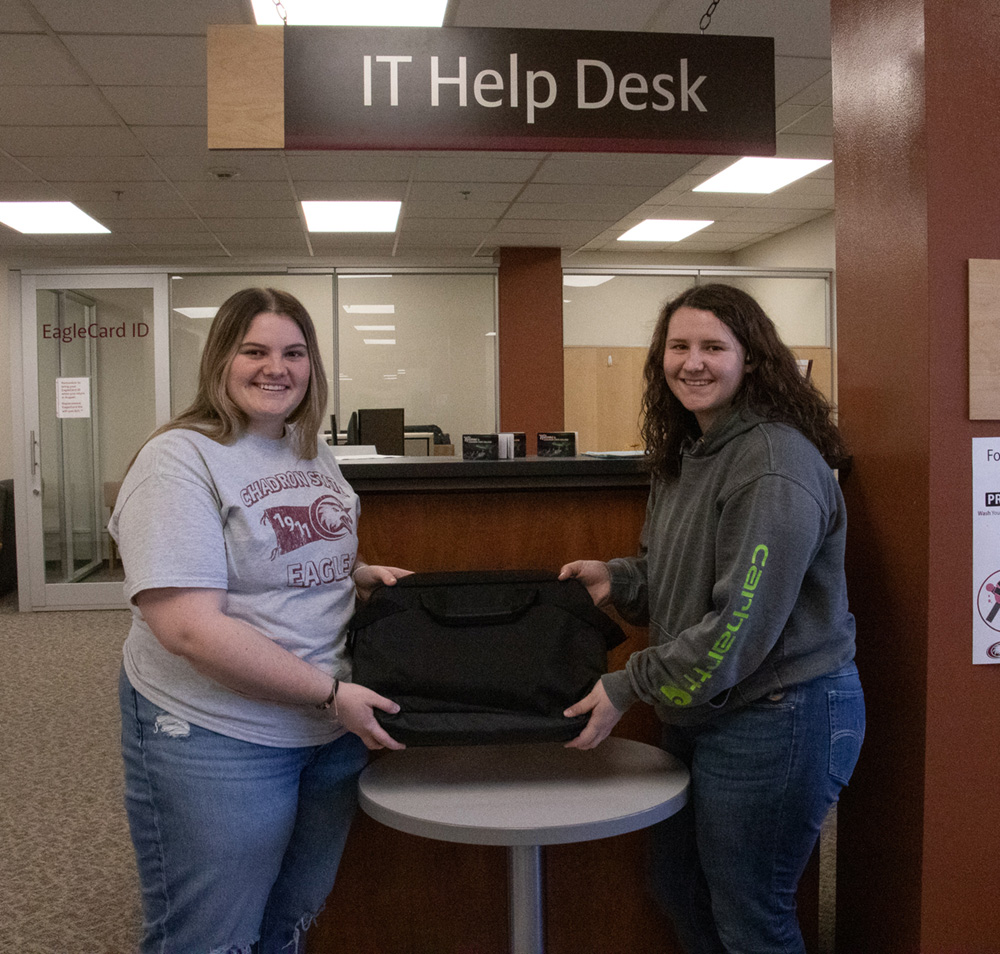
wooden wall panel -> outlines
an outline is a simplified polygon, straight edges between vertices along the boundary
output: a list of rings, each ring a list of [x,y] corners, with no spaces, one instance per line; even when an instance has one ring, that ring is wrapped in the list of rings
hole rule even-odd
[[[284,147],[284,69],[283,26],[264,26],[227,25],[207,27],[208,149],[280,149]]]
[[[974,420],[1000,420],[1000,260],[974,260],[969,260],[969,417]]]
[[[578,432],[578,450],[585,451],[635,450],[642,448],[638,425],[643,383],[642,371],[647,349],[619,347],[611,348],[567,347],[564,351],[565,429]]]

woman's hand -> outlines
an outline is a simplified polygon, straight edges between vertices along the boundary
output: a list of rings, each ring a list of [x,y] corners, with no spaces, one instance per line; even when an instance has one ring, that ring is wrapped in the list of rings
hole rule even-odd
[[[396,750],[404,749],[405,745],[394,740],[378,723],[374,715],[374,710],[378,709],[393,714],[399,711],[399,705],[367,688],[349,683],[341,683],[336,696],[336,712],[339,722],[350,731],[359,736],[369,750],[385,748]]]
[[[574,717],[590,712],[590,718],[586,726],[579,736],[564,745],[569,748],[590,749],[594,748],[607,737],[623,715],[611,702],[599,680],[589,694],[576,704],[564,711],[565,717]]]
[[[357,564],[352,575],[357,591],[358,598],[363,601],[368,601],[378,584],[394,585],[399,577],[411,575],[413,571],[393,567],[365,564]]]
[[[611,591],[610,573],[606,563],[594,560],[581,560],[564,565],[559,572],[558,579],[563,580],[570,578],[577,578],[584,584],[593,601],[595,606],[602,606],[609,600]]]

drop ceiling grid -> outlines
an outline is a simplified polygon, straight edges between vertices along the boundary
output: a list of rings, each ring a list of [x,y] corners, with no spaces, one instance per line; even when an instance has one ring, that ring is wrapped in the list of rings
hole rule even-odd
[[[428,248],[435,240],[442,249],[469,255],[494,243],[549,241],[568,250],[598,247],[622,251],[616,236],[646,215],[716,218],[716,226],[676,247],[678,251],[728,243],[730,251],[832,209],[832,180],[823,188],[810,184],[766,198],[703,200],[689,188],[731,161],[731,157],[548,153],[358,153],[211,152],[206,148],[205,29],[208,23],[249,23],[247,0],[178,0],[168,5],[138,4],[112,0],[8,0],[0,6],[0,199],[69,198],[119,233],[112,237],[59,237],[52,241],[3,232],[0,248],[49,249],[60,256],[78,248],[84,260],[104,248],[144,257],[151,249],[197,251],[223,243],[220,255],[282,254],[307,259],[310,240],[316,257],[349,249]],[[763,23],[768,10],[718,7],[712,31],[731,34],[762,25],[775,34],[780,154],[833,155],[827,0],[779,1],[770,13],[789,22]],[[540,5],[534,0],[460,0],[452,5],[455,25],[693,31],[704,0],[623,0],[602,6],[559,0]],[[407,198],[398,237],[362,239],[304,236],[297,198]],[[795,37],[789,27],[806,19],[815,25],[808,36]]]

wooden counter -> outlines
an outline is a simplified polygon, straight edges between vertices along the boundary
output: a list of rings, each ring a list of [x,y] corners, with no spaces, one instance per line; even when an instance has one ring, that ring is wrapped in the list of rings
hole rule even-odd
[[[579,456],[570,458],[530,457],[491,461],[481,460],[464,460],[460,457],[400,457],[356,461],[346,458],[339,461],[342,472],[357,492],[365,494],[399,491],[408,493],[430,491],[434,492],[545,489],[576,489],[590,487],[648,487],[648,476],[643,472],[641,459],[629,457],[602,458]]]

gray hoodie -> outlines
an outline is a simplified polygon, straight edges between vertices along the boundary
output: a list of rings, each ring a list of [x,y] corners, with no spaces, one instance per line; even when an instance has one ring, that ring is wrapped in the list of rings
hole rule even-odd
[[[638,557],[610,560],[611,602],[627,620],[650,625],[650,648],[632,654],[624,670],[605,675],[602,681],[611,702],[622,711],[638,699],[654,705],[663,722],[696,724],[782,689],[834,671],[854,658],[855,621],[848,609],[844,564],[846,517],[844,502],[835,475],[807,437],[788,425],[768,422],[748,411],[735,411],[683,451],[679,478],[653,481]]]

